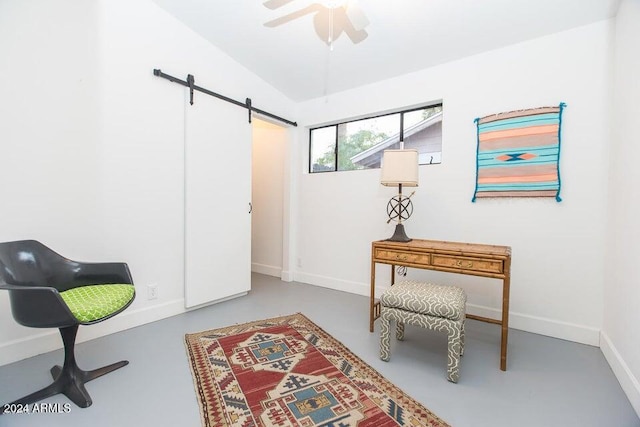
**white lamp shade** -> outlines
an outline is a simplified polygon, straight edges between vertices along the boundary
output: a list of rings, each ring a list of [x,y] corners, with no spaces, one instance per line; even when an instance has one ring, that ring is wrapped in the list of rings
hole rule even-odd
[[[407,187],[418,187],[418,151],[414,149],[405,149],[403,150],[384,150],[381,171],[381,184],[387,186],[396,186],[400,184]]]

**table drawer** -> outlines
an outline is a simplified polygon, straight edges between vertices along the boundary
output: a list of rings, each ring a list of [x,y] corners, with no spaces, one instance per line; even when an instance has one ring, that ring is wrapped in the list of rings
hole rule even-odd
[[[376,249],[375,254],[375,259],[381,261],[394,261],[400,263],[412,264],[421,265],[429,265],[430,263],[429,254],[416,253],[406,252],[402,252],[390,250],[380,249]]]
[[[490,260],[467,257],[460,257],[434,254],[432,257],[432,264],[435,266],[467,270],[495,273],[503,273],[503,264],[502,260]]]

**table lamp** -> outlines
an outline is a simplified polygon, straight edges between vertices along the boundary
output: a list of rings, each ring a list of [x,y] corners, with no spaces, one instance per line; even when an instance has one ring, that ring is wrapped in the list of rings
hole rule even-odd
[[[389,217],[388,223],[393,220],[397,222],[394,234],[388,241],[407,242],[413,240],[405,234],[403,222],[409,218],[413,211],[413,206],[410,198],[415,192],[408,196],[403,196],[402,192],[403,186],[408,187],[418,187],[418,152],[414,149],[401,149],[397,150],[384,150],[381,168],[381,184],[385,186],[398,186],[398,194],[390,199],[387,205],[387,213]]]

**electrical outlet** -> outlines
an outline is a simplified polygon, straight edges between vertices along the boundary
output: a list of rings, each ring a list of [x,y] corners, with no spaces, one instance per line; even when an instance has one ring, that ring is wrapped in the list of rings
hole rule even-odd
[[[158,289],[157,284],[151,284],[147,286],[147,299],[150,300],[157,299],[158,297]]]

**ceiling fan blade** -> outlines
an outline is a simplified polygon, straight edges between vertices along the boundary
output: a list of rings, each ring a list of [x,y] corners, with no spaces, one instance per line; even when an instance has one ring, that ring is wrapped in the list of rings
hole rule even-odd
[[[269,27],[275,27],[286,23],[299,18],[303,16],[311,13],[320,11],[322,8],[322,6],[316,4],[312,4],[312,5],[281,17],[265,23],[264,26]]]
[[[294,0],[266,0],[262,5],[266,7],[273,10],[283,6],[293,1]]]
[[[365,29],[356,30],[350,21],[349,24],[344,26],[343,30],[355,45],[365,40],[368,36],[368,34]]]
[[[356,2],[352,0],[345,6],[346,13],[353,26],[353,28],[357,31],[363,30],[370,22],[363,11]]]

